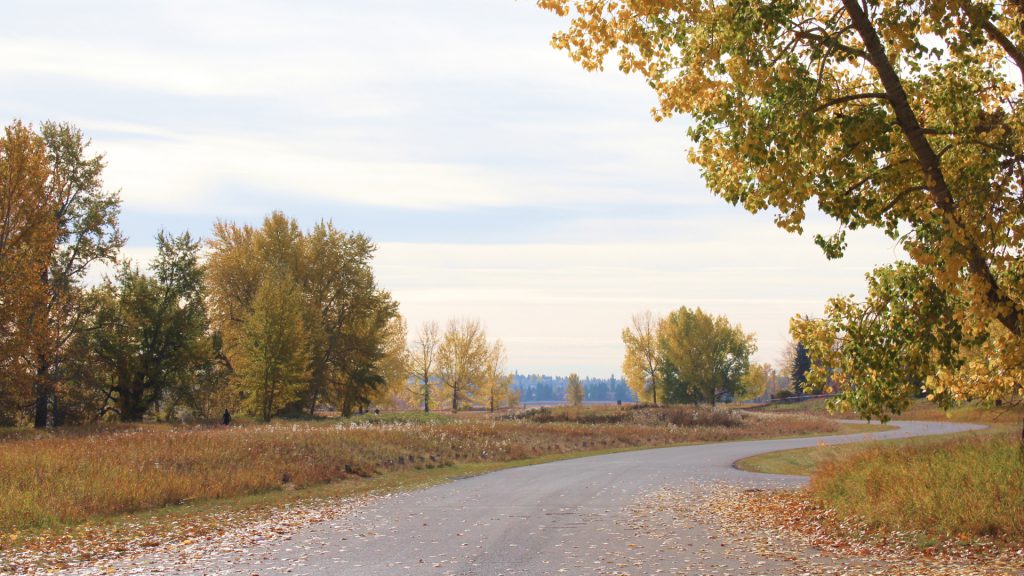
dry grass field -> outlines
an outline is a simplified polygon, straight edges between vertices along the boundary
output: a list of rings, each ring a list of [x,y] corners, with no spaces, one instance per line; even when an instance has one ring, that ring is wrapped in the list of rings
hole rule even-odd
[[[212,499],[224,499],[278,490],[288,490],[405,470],[438,468],[457,463],[516,461],[545,455],[743,439],[829,433],[839,429],[834,421],[802,414],[756,414],[684,407],[658,408],[597,407],[580,409],[550,409],[515,418],[461,417],[411,415],[356,418],[352,420],[231,426],[189,426],[154,424],[71,430],[54,433],[8,434],[0,443],[0,533],[73,525],[90,519]]]

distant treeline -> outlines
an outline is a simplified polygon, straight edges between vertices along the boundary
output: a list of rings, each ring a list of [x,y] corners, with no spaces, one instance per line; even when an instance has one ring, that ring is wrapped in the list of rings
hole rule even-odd
[[[568,383],[568,376],[555,376],[531,374],[523,376],[517,373],[512,376],[512,388],[520,393],[521,402],[548,402],[563,401]],[[625,379],[612,376],[605,378],[586,378],[581,381],[584,388],[584,400],[590,402],[634,402],[638,400],[634,391],[629,388]]]

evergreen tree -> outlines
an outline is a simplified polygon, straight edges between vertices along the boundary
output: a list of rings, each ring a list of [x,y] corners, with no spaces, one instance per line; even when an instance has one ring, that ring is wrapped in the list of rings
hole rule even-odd
[[[807,381],[807,374],[811,367],[811,362],[806,349],[802,342],[798,342],[796,346],[793,362],[791,369],[791,378],[794,394],[801,397],[804,393],[805,385]]]

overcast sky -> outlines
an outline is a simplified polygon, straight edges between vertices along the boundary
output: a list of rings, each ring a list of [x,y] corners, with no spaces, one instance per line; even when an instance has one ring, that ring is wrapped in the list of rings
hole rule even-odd
[[[758,335],[758,360],[776,361],[787,339],[788,319],[795,313],[818,313],[829,295],[863,292],[865,271],[898,255],[894,242],[876,233],[855,234],[846,259],[829,263],[813,244],[809,232],[833,232],[829,222],[816,217],[803,238],[775,228],[770,214],[752,215],[711,195],[687,158],[686,119],[654,123],[649,112],[656,99],[641,79],[611,71],[589,75],[547,44],[560,20],[526,0],[282,1],[64,2],[6,0],[0,44],[0,107],[6,120],[67,120],[79,126],[107,158],[106,184],[121,191],[128,256],[145,261],[158,229],[207,235],[215,218],[257,224],[271,210],[281,210],[307,227],[322,218],[371,236],[379,246],[375,266],[380,284],[397,298],[413,332],[424,320],[476,316],[508,346],[511,371],[602,376],[621,373],[620,331],[633,313],[648,309],[661,313],[685,305],[723,314]]]

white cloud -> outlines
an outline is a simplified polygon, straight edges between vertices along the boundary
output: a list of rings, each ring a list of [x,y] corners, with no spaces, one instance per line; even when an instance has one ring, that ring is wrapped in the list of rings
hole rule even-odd
[[[401,145],[379,146],[366,134],[340,132],[282,137],[273,133],[244,135],[176,131],[154,125],[88,120],[82,123],[83,130],[110,132],[93,145],[107,154],[106,180],[111,186],[122,189],[125,203],[147,210],[210,214],[230,212],[241,191],[287,193],[291,203],[324,201],[433,210],[488,206],[592,206],[602,204],[707,204],[715,201],[701,189],[693,169],[679,158],[666,157],[660,152],[678,140],[678,134],[649,132],[649,126],[611,126],[563,141],[570,146],[580,137],[591,148],[600,146],[608,155],[618,141],[630,140],[628,157],[613,164],[588,164],[590,149],[555,152],[546,165],[535,170],[518,165],[496,166],[484,161],[453,162],[420,160],[417,153]],[[525,150],[532,135],[514,144]],[[690,194],[677,191],[689,181]],[[568,167],[558,162],[563,157]]]

